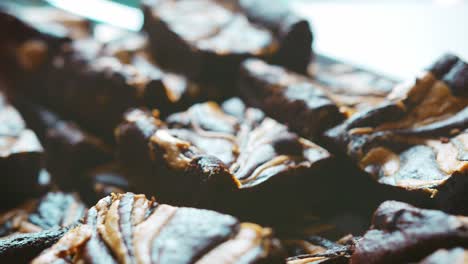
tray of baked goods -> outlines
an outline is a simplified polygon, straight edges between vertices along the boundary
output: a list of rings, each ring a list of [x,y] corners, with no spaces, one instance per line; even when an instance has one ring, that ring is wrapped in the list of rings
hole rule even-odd
[[[141,32],[132,32],[97,23],[51,7],[0,8],[0,171],[2,178],[0,197],[0,263],[167,263],[171,264],[232,263],[468,263],[468,194],[468,63],[454,54],[443,54],[410,80],[403,82],[312,52],[313,33],[307,20],[271,1],[159,0],[143,2],[144,23]]]

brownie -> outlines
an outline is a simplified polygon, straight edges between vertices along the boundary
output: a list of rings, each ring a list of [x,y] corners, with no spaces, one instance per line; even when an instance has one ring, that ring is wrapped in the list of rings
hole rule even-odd
[[[25,199],[38,195],[42,189],[38,180],[41,167],[41,162],[43,155],[43,149],[37,137],[34,132],[27,128],[23,119],[17,110],[9,103],[0,89],[0,170],[2,174],[2,183],[3,189],[0,195],[0,200],[3,207],[13,206]]]
[[[40,91],[36,97],[40,103],[45,104],[65,117],[75,120],[88,131],[106,139],[112,138],[112,132],[121,119],[122,114],[130,107],[144,106],[159,109],[163,115],[173,111],[180,110],[202,97],[204,92],[198,85],[189,81],[183,76],[161,70],[143,51],[146,41],[141,35],[128,35],[125,39],[103,44],[91,38],[77,40],[68,45],[63,45],[60,53],[53,57],[45,83],[45,91]]]
[[[241,64],[240,79],[238,83],[239,89],[243,97],[248,103],[265,111],[268,115],[289,126],[292,130],[309,139],[319,138],[322,132],[337,125],[357,112],[378,105],[384,101],[396,82],[392,80],[347,64],[337,62],[322,56],[318,56],[316,61],[310,67],[312,76],[308,77],[288,70],[281,66],[269,64],[259,59],[248,59]]]
[[[309,79],[302,75],[289,71],[281,66],[271,65],[259,59],[249,59],[242,63],[240,75],[239,88],[244,98],[249,104],[262,109],[266,114],[287,125],[294,131],[309,139],[316,139],[323,131],[336,125],[344,119],[337,106],[327,94],[327,91],[315,84]]]
[[[221,106],[213,102],[196,104],[185,111],[170,115],[165,122],[149,112],[139,109],[130,110],[125,116],[125,120],[116,130],[116,139],[121,162],[131,177],[130,182],[134,185],[136,190],[156,195],[159,199],[175,204],[187,205],[208,208],[214,208],[236,214],[255,214],[267,218],[267,211],[278,213],[275,206],[288,204],[292,212],[299,195],[309,193],[303,189],[306,185],[309,191],[314,190],[312,182],[320,181],[327,182],[327,177],[318,177],[320,172],[331,159],[330,154],[324,149],[305,139],[299,137],[290,131],[283,125],[266,116],[259,109],[246,107],[237,97],[224,102]],[[244,198],[249,207],[243,204]]]
[[[84,32],[89,30],[89,25],[85,20],[77,18],[57,10],[53,11],[49,9],[33,8],[29,11],[24,11],[29,9],[14,8],[4,9],[0,8],[0,73],[7,81],[13,83],[7,88],[27,87],[33,91],[40,90],[46,71],[52,57],[60,50],[61,46],[70,41],[76,31]],[[43,15],[38,14],[43,11]]]
[[[457,58],[456,62],[444,67],[441,66],[448,57],[444,56],[435,65],[433,70],[427,71],[413,82],[399,85],[387,96],[388,102],[356,114],[344,123],[326,132],[325,138],[348,156],[366,173],[379,183],[403,193],[417,193],[423,202],[429,204],[435,203],[442,209],[453,212],[466,212],[466,192],[468,185],[467,177],[468,159],[466,154],[468,134],[468,98],[465,93],[468,88],[468,64]],[[426,199],[431,197],[436,199]]]
[[[253,1],[191,0],[150,0],[143,3],[143,9],[145,20],[143,28],[148,34],[150,40],[151,50],[158,62],[164,67],[182,73],[192,79],[201,82],[216,82],[222,84],[226,93],[231,92],[231,87],[237,77],[240,63],[245,59],[251,57],[256,57],[268,60],[275,63],[284,65],[296,71],[305,72],[311,56],[312,35],[308,22],[296,16],[284,5],[279,1],[274,2],[257,0]]]
[[[26,15],[4,13],[5,21],[14,20],[7,29],[14,32],[0,39],[1,45],[5,45],[5,54],[1,53],[0,57],[5,57],[8,62],[0,71],[11,82],[10,89],[14,96],[23,96],[39,104],[44,105],[58,113],[64,118],[73,120],[86,130],[108,141],[112,139],[113,130],[120,120],[123,113],[130,107],[146,106],[159,109],[162,115],[182,109],[203,97],[216,97],[220,90],[214,86],[204,87],[189,81],[183,76],[160,69],[146,52],[147,40],[143,34],[127,33],[116,39],[103,42],[98,39],[92,31],[78,30],[79,21],[63,19],[51,14],[49,18],[41,20],[33,17],[42,17],[37,15],[27,16],[28,20],[23,19]],[[56,26],[70,28],[70,32],[53,32]],[[10,64],[15,65],[14,70],[9,69]],[[34,24],[26,22],[31,20]]]
[[[427,259],[436,259],[439,255],[444,255],[448,258],[450,254],[446,251],[437,251],[441,249],[449,249],[457,247],[463,247],[466,249],[468,245],[468,218],[463,216],[449,215],[441,211],[424,209],[417,208],[405,203],[394,201],[387,201],[380,205],[374,214],[373,223],[370,230],[366,232],[362,238],[356,242],[351,259],[351,263],[355,264],[364,263],[372,264],[373,263],[405,263],[421,261],[424,258],[433,253],[435,253]],[[437,263],[446,263],[444,262],[434,262]],[[459,252],[453,252],[454,255]]]
[[[75,194],[59,192],[49,192],[41,198],[29,201],[17,208],[4,212],[0,214],[0,262],[5,263],[27,263],[37,256],[40,252],[56,243],[65,233],[69,228],[75,226],[81,218],[85,215],[86,207]]]
[[[207,210],[171,206],[164,204],[158,204],[154,199],[149,200],[143,195],[137,195],[130,193],[112,195],[102,199],[93,207],[89,210],[83,225],[67,232],[61,240],[45,251],[32,262],[36,264],[67,261],[74,263],[124,263],[129,262],[148,263],[152,262],[167,263],[230,263],[234,262],[247,263],[284,263],[283,255],[278,241],[274,238],[270,229],[249,223],[241,223],[234,217]]]
[[[71,121],[63,119],[59,116],[45,107],[32,103],[27,100],[17,98],[15,102],[21,112],[24,116],[28,125],[37,133],[45,148],[45,166],[52,177],[53,182],[58,185],[60,189],[68,191],[83,191],[89,187],[90,181],[84,174],[98,166],[105,164],[113,160],[113,149],[97,137],[85,131],[75,123]]]
[[[85,206],[78,197],[78,195],[60,192],[50,192],[38,199],[29,201],[17,208],[4,212],[0,214],[0,239],[20,233],[35,233],[53,228],[70,226],[76,224],[84,215],[86,210]]]
[[[315,61],[309,65],[308,74],[313,80],[313,83],[321,87],[328,92],[329,97],[339,106],[340,111],[348,118],[356,113],[376,106],[386,101],[386,97],[399,82],[398,80],[346,63],[338,61],[322,55],[318,55]]]

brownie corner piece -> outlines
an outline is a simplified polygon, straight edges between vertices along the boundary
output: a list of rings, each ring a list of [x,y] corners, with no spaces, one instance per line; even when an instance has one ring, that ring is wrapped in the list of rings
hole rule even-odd
[[[257,57],[272,60],[278,63],[286,65],[296,70],[304,72],[311,56],[311,48],[312,36],[307,21],[298,22],[292,14],[286,10],[274,10],[268,13],[257,12],[255,5],[260,5],[262,9],[272,7],[263,1],[250,1],[231,2],[211,0],[195,1],[163,0],[165,1],[146,1],[143,5],[145,17],[144,29],[148,32],[151,48],[158,62],[163,66],[183,73],[195,80],[204,81],[211,79],[215,76],[220,80],[227,78],[232,80],[236,78],[240,62],[249,57]],[[183,64],[177,63],[181,58],[185,58]],[[180,12],[184,12],[183,19],[179,16]]]
[[[166,263],[224,263],[229,260],[243,261],[245,263],[282,263],[283,259],[282,249],[278,241],[273,235],[270,229],[249,223],[241,223],[235,217],[207,210],[173,206],[158,203],[153,199],[149,200],[144,195],[129,193],[111,195],[102,199],[93,207],[89,209],[89,213],[85,218],[83,224],[69,231],[54,245],[44,251],[32,262],[37,264],[63,260],[70,258],[86,263],[97,260],[101,263],[119,263],[127,261],[142,263],[148,263],[154,260]],[[119,234],[120,243],[112,243],[115,234]],[[105,221],[114,217],[118,217],[121,221]]]
[[[407,194],[419,194],[423,203],[436,205],[449,212],[466,212],[465,205],[467,201],[465,194],[468,185],[466,180],[468,160],[466,156],[468,133],[467,127],[468,113],[468,97],[459,91],[468,88],[466,71],[468,65],[459,59],[455,63],[452,56],[447,64],[447,56],[444,56],[431,67],[432,71],[425,72],[414,81],[396,86],[387,97],[387,102],[364,111],[358,112],[342,124],[326,132],[325,137],[334,143],[338,149],[350,156],[362,170],[373,177],[377,182]]]

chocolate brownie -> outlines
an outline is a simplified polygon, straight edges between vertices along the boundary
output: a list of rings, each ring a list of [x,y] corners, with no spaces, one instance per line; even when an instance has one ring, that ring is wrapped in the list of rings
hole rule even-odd
[[[240,76],[239,87],[244,99],[250,104],[263,110],[270,116],[287,125],[294,131],[309,139],[316,139],[323,131],[336,125],[344,119],[337,106],[327,94],[327,91],[315,84],[304,76],[292,72],[282,67],[268,64],[258,59],[249,59],[242,63]]]
[[[233,1],[211,0],[150,0],[144,2],[143,9],[145,18],[144,29],[148,34],[152,51],[157,61],[164,67],[180,72],[194,80],[202,82],[217,82],[222,84],[225,90],[230,89],[237,76],[240,63],[245,59],[251,57],[263,58],[275,63],[284,65],[296,71],[305,72],[311,56],[312,35],[308,22],[296,16],[280,1]]]
[[[58,185],[61,190],[83,191],[84,189],[89,187],[90,181],[84,174],[98,166],[105,164],[113,160],[113,152],[111,147],[95,136],[85,131],[74,122],[63,119],[53,112],[46,108],[23,99],[16,98],[15,102],[21,112],[24,116],[28,125],[37,133],[45,148],[45,166],[52,177],[53,182]]]
[[[234,217],[206,210],[171,206],[164,204],[159,204],[154,200],[149,200],[143,195],[137,195],[130,193],[125,193],[111,196],[104,198],[88,211],[84,224],[66,233],[61,240],[45,251],[32,262],[36,264],[66,261],[69,260],[73,263],[125,263],[129,262],[148,263],[154,262],[178,264],[189,263],[230,263],[234,262],[249,263],[284,263],[282,252],[278,241],[274,238],[270,229],[249,223],[241,223]]]
[[[23,200],[38,195],[42,188],[39,183],[39,175],[43,153],[43,149],[35,133],[26,127],[24,120],[19,113],[7,100],[0,89],[0,170],[2,174],[2,186],[4,187],[0,195],[1,206],[6,207],[14,205]]]
[[[360,168],[380,183],[407,192],[416,192],[437,198],[427,201],[436,203],[445,210],[457,212],[466,212],[466,192],[468,185],[467,177],[468,159],[466,155],[468,131],[468,98],[466,94],[468,79],[468,64],[453,56],[445,56],[415,81],[396,86],[387,98],[389,102],[356,114],[344,123],[326,132],[326,138],[354,160]]]
[[[466,248],[468,245],[468,218],[463,216],[449,215],[441,211],[424,209],[417,208],[405,203],[394,201],[387,201],[380,205],[374,214],[372,227],[362,238],[356,242],[351,259],[351,263],[355,264],[364,263],[377,263],[381,264],[386,263],[404,263],[420,261],[427,256],[434,253],[429,259],[437,258],[438,255],[444,255],[448,258],[450,254],[446,251],[437,251],[441,249],[450,249],[456,247],[462,247]]]
[[[86,207],[75,194],[64,193],[60,192],[50,192],[39,199],[29,201],[17,208],[4,212],[0,214],[0,262],[5,263],[27,263],[37,256],[41,251],[51,246],[61,238],[69,228],[75,226],[86,213]]]
[[[157,195],[159,199],[177,204],[214,208],[230,212],[231,207],[236,208],[242,213],[262,215],[261,211],[274,211],[275,203],[284,204],[300,195],[305,187],[318,181],[318,174],[332,158],[326,150],[291,132],[283,125],[266,116],[258,109],[246,107],[239,99],[234,98],[224,102],[221,106],[213,102],[195,104],[186,111],[170,115],[165,122],[148,112],[140,109],[131,110],[125,116],[125,120],[116,130],[120,159],[123,165],[128,171],[137,190]],[[250,205],[246,207],[242,204],[243,198]],[[325,185],[327,177],[319,177]],[[292,209],[295,204],[291,202],[288,206]]]
[[[86,208],[77,195],[73,194],[58,192],[49,192],[41,198],[29,201],[17,208],[4,212],[0,214],[0,237],[11,236],[20,233],[34,233],[54,228],[71,226],[77,223],[84,215],[86,211]]]
[[[290,71],[280,66],[270,64],[258,59],[248,59],[241,64],[240,79],[238,84],[240,92],[246,102],[265,111],[268,115],[289,126],[292,130],[309,139],[318,139],[322,132],[337,125],[357,112],[377,105],[385,100],[395,82],[391,80],[363,70],[319,56],[316,62],[310,67],[314,69],[313,78]]]

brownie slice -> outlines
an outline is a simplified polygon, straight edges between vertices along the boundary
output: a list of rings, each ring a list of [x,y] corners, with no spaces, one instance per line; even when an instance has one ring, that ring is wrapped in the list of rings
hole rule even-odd
[[[265,111],[268,115],[289,126],[292,130],[309,139],[317,139],[323,131],[335,126],[355,113],[375,106],[385,101],[386,97],[396,83],[392,79],[382,77],[346,64],[337,62],[322,56],[318,56],[317,61],[311,66],[312,78],[292,72],[280,66],[270,64],[258,59],[248,59],[241,64],[240,79],[238,86],[243,97],[248,103]]]
[[[39,199],[30,201],[15,209],[0,214],[0,261],[3,263],[27,263],[37,256],[40,252],[56,243],[65,233],[70,228],[77,224],[80,219],[85,215],[86,208],[76,195],[67,193],[57,192],[50,192]]]
[[[218,82],[229,88],[236,79],[241,61],[250,57],[262,58],[288,67],[296,71],[305,72],[311,55],[312,34],[308,22],[296,16],[281,1],[247,1],[195,0],[166,0],[158,1],[150,0],[144,2],[143,7],[145,18],[144,29],[148,34],[152,51],[157,61],[164,67],[180,72],[194,80],[204,82]]]
[[[144,106],[158,109],[164,115],[183,108],[209,93],[208,89],[202,91],[201,87],[189,81],[182,76],[161,70],[147,55],[143,50],[146,44],[145,38],[138,35],[128,35],[126,39],[104,44],[92,39],[77,40],[70,44],[62,47],[62,51],[57,55],[53,57],[45,84],[45,91],[41,91],[37,96],[40,101],[66,117],[75,120],[86,129],[99,136],[109,139],[115,126],[120,122],[122,114],[130,107]]]
[[[323,56],[317,56],[317,59],[309,65],[308,74],[313,79],[313,83],[323,88],[334,102],[339,106],[340,111],[348,118],[356,113],[376,106],[386,101],[386,97],[392,90],[394,86],[398,84],[398,80],[364,69]]]
[[[121,162],[128,171],[137,190],[157,195],[159,199],[176,204],[213,208],[229,212],[233,209],[241,214],[254,214],[262,216],[264,211],[277,212],[274,208],[278,205],[288,205],[291,211],[305,186],[311,190],[318,179],[318,173],[332,157],[328,152],[315,144],[292,133],[283,125],[266,116],[258,109],[246,107],[239,99],[235,98],[224,102],[221,106],[213,102],[195,104],[186,111],[170,115],[165,122],[145,111],[137,109],[128,112],[123,123],[116,130],[116,134]],[[327,176],[319,180],[327,181]],[[246,202],[250,206],[246,206],[242,201]]]
[[[90,31],[90,24],[86,21],[64,12],[47,8],[15,8],[5,9],[0,8],[0,74],[9,82],[14,83],[8,88],[25,87],[29,87],[33,91],[40,90],[41,85],[48,66],[52,57],[60,50],[61,46],[70,41],[72,37],[76,37],[85,34]]]
[[[381,264],[386,263],[401,263],[416,262],[435,252],[429,259],[434,259],[441,255],[449,256],[447,251],[437,251],[441,249],[450,249],[456,247],[468,248],[468,218],[463,216],[449,215],[440,211],[434,210],[420,209],[401,202],[391,201],[386,201],[378,208],[374,214],[372,227],[361,239],[357,241],[351,259],[351,263],[355,264],[364,263],[377,263]],[[434,262],[437,263],[446,263],[444,262]]]
[[[403,193],[418,193],[428,203],[437,202],[443,210],[466,213],[466,192],[468,185],[467,176],[468,160],[467,156],[468,124],[468,98],[466,94],[468,79],[468,65],[456,57],[453,63],[446,55],[414,82],[397,86],[388,97],[389,102],[356,114],[343,124],[326,132],[326,138],[354,160],[362,170],[369,174],[379,183],[396,188]],[[437,198],[431,200],[429,196]]]
[[[292,130],[309,139],[315,139],[325,130],[334,126],[344,119],[337,106],[327,94],[327,91],[304,76],[287,70],[282,67],[268,64],[258,59],[249,59],[242,63],[240,76],[239,87],[244,99],[250,104],[263,110],[268,115],[289,126]]]
[[[32,103],[25,99],[16,98],[14,102],[25,118],[28,125],[37,133],[45,148],[45,166],[52,177],[53,182],[58,185],[61,190],[70,191],[84,191],[90,187],[90,179],[84,175],[84,174],[98,166],[105,164],[113,160],[113,149],[97,137],[85,131],[75,123],[71,121],[63,119],[59,116],[45,107]]]
[[[85,205],[80,200],[77,195],[73,194],[58,192],[50,192],[39,199],[26,202],[19,207],[2,213],[0,215],[0,239],[20,233],[34,233],[54,228],[71,226],[77,223],[84,215],[86,211]]]
[[[145,196],[126,193],[111,196],[104,198],[88,211],[84,224],[66,233],[60,241],[45,251],[32,262],[36,264],[66,261],[73,263],[125,263],[129,262],[148,263],[154,262],[178,264],[189,263],[230,263],[234,262],[249,263],[284,263],[282,252],[278,241],[274,238],[270,229],[263,228],[255,224],[245,223],[240,223],[236,218],[211,211],[189,208],[180,208],[158,203],[154,200],[148,200]]]
[[[39,141],[34,132],[26,128],[25,122],[16,109],[8,103],[0,87],[0,170],[2,173],[2,186],[4,187],[0,195],[0,200],[4,208],[18,203],[28,198],[38,195],[42,188],[38,180],[41,167],[41,161],[43,153],[43,149]]]
[[[39,31],[39,29],[55,29],[54,25],[64,26],[73,22],[64,21],[51,23],[47,21],[37,21],[32,25],[22,20],[21,13],[15,16],[4,13],[14,21],[7,30],[18,32],[24,27],[30,31],[23,33],[5,37],[5,44],[8,49],[5,55],[11,63],[18,66],[12,73],[6,64],[6,69],[1,71],[12,84],[10,89],[14,96],[21,95],[49,108],[58,113],[64,118],[73,120],[88,131],[111,142],[114,127],[120,122],[122,114],[130,107],[144,106],[159,109],[163,115],[183,108],[202,98],[215,97],[219,94],[218,89],[213,86],[203,88],[180,75],[161,70],[149,57],[145,51],[147,40],[143,35],[128,33],[115,40],[104,42],[97,40],[90,30],[88,35],[76,37],[70,34],[53,34],[47,31]],[[31,47],[22,48],[32,42]]]

